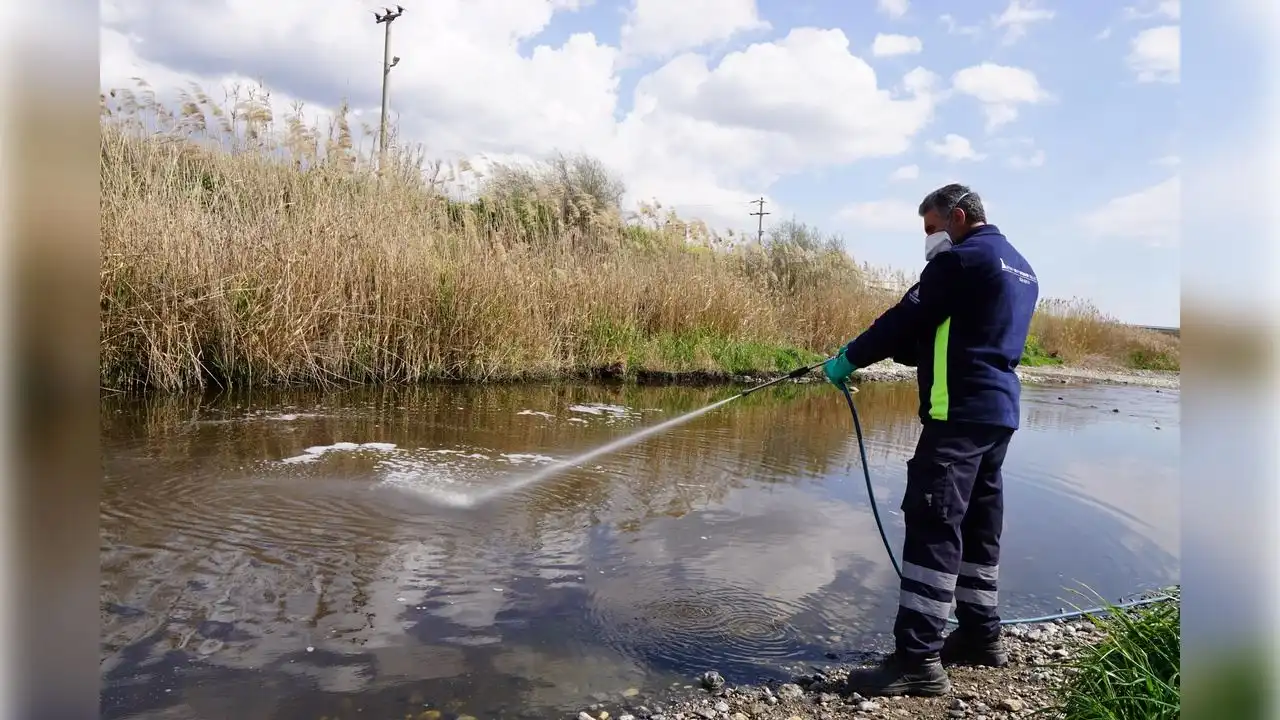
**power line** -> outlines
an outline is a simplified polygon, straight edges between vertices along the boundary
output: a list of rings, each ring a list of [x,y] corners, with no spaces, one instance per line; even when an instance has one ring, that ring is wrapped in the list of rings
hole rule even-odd
[[[377,24],[385,24],[384,52],[380,126],[379,135],[379,153],[378,170],[379,176],[383,175],[387,146],[387,124],[389,75],[391,70],[399,61],[399,57],[392,57],[390,49],[391,27],[392,22],[401,16],[405,10],[402,6],[397,5],[395,12],[386,7],[383,14],[373,11]]]
[[[763,216],[771,213],[763,211],[765,201],[763,197],[761,197],[757,200],[750,201],[750,204],[755,204],[759,206],[759,210],[749,214],[749,215],[758,217],[758,242],[762,241],[763,235]]]

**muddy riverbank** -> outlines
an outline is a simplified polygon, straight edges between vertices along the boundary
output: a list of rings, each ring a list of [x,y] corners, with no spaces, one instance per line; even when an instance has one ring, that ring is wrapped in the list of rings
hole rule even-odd
[[[1180,372],[1115,368],[1096,368],[1061,366],[1042,366],[1038,367],[1019,367],[1016,372],[1024,384],[1054,384],[1073,385],[1087,383],[1175,390],[1180,388]],[[680,374],[646,373],[637,378],[643,383],[652,384],[694,385],[723,383],[752,384],[767,381],[780,376],[765,374],[743,375]],[[886,361],[856,371],[853,382],[915,382],[916,368]],[[820,371],[816,370],[798,382],[823,382]]]

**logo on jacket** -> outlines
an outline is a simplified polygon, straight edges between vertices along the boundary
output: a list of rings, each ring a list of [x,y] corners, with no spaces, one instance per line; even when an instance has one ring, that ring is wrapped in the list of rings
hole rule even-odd
[[[1038,283],[1037,278],[1032,274],[1014,268],[1007,264],[1002,257],[1000,260],[1002,270],[1012,274],[1016,277],[1024,284]]]

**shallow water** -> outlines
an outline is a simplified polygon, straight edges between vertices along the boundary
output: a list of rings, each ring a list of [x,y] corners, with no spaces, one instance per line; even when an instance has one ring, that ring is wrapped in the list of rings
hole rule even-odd
[[[481,717],[535,716],[570,711],[633,688],[648,692],[714,667],[735,683],[780,674],[784,667],[883,644],[892,624],[897,588],[866,501],[848,407],[829,385],[770,388],[572,470],[526,485],[539,469],[733,394],[728,390],[570,386],[358,390],[104,404],[101,524],[102,713],[107,718],[233,718],[403,717],[429,708]],[[1006,462],[1006,518],[1001,598],[1006,615],[1038,615],[1095,599],[1076,595],[1086,587],[1110,599],[1178,580],[1178,394],[1139,388],[1027,386],[1022,421]],[[898,547],[904,464],[919,432],[913,385],[867,385],[856,395],[881,512]]]

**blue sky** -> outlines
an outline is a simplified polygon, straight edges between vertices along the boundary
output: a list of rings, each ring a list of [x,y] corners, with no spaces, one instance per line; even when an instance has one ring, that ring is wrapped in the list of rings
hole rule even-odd
[[[1179,312],[1178,99],[1178,3],[1167,0],[1110,3],[1051,0],[967,0],[963,14],[940,0],[467,0],[401,0],[407,11],[395,26],[395,52],[405,57],[393,74],[393,105],[407,137],[461,156],[532,157],[557,149],[590,151],[617,169],[638,198],[653,196],[716,227],[755,230],[749,199],[766,196],[770,222],[791,216],[842,236],[856,260],[913,271],[922,266],[922,233],[913,209],[928,191],[949,180],[968,183],[990,203],[990,220],[1000,226],[1037,269],[1045,296],[1086,297],[1107,312],[1134,323],[1177,325]],[[261,78],[283,102],[297,97],[320,115],[357,89],[356,108],[374,117],[381,35],[368,12],[376,5],[344,0],[318,6],[291,0],[261,11],[231,0],[173,0],[162,7],[133,0],[103,1],[103,85],[117,86],[134,74],[170,86],[193,78],[206,86],[239,78]],[[911,37],[919,52],[879,57],[872,49],[881,33]],[[950,134],[963,137],[981,158],[951,159],[929,149]],[[999,101],[1017,114],[991,129],[987,112]],[[934,79],[925,90],[905,87],[920,67]],[[1136,47],[1150,71],[1143,77],[1130,63]],[[892,180],[892,173],[915,165],[916,178]],[[962,84],[955,73],[968,68],[971,76]]]

